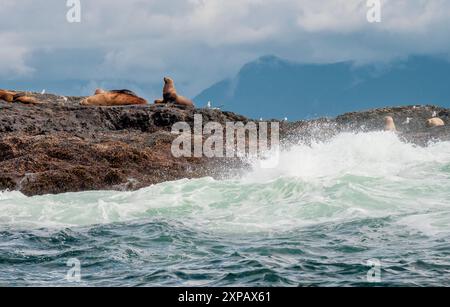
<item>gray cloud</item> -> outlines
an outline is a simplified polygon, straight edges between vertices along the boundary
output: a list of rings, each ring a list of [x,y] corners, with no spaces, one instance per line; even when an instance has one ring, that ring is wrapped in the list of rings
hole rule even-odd
[[[0,15],[10,17],[0,19],[0,39],[5,42],[0,51],[0,77],[4,79],[38,78],[48,80],[86,80],[86,86],[82,88],[86,92],[98,84],[117,86],[123,79],[123,85],[145,88],[148,83],[147,95],[153,95],[155,84],[159,84],[163,75],[175,76],[179,87],[192,96],[205,87],[225,77],[232,76],[241,65],[262,55],[271,54],[302,62],[328,62],[344,60],[354,60],[360,62],[387,60],[412,54],[449,54],[450,40],[447,31],[450,27],[450,2],[445,0],[384,0],[382,8],[382,22],[378,24],[369,24],[366,19],[366,0],[173,0],[169,1],[157,0],[82,0],[82,23],[70,25],[66,20],[67,9],[65,0],[2,0]]]

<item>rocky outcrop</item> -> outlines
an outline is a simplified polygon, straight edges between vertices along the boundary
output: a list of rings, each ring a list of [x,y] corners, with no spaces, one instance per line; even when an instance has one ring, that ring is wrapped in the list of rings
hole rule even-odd
[[[399,137],[406,142],[413,143],[420,146],[425,146],[434,141],[450,141],[450,110],[440,107],[428,105],[426,106],[415,106],[393,107],[376,109],[360,112],[347,113],[334,118],[321,118],[316,120],[287,123],[283,125],[282,137],[286,140],[290,140],[295,143],[299,141],[308,142],[311,140],[325,140],[341,132],[359,132],[384,131],[385,119],[386,116],[391,116],[394,120]],[[427,126],[427,120],[433,117],[439,117],[447,124],[444,126],[431,128]]]
[[[224,178],[237,175],[250,166],[245,161],[235,158],[175,158],[171,153],[171,143],[177,136],[171,133],[171,128],[174,123],[181,121],[193,124],[195,114],[202,114],[204,123],[211,121],[222,123],[241,121],[245,123],[250,120],[234,113],[210,109],[196,109],[180,106],[158,105],[113,107],[79,106],[82,97],[31,94],[43,104],[29,105],[0,101],[0,190],[18,190],[27,195],[34,195],[104,189],[115,190],[134,190],[153,184],[171,180],[209,176],[216,178]],[[434,139],[450,140],[450,126],[430,128],[426,127],[426,120],[436,115],[449,124],[449,110],[431,106],[418,106],[381,109],[347,114],[331,119],[280,123],[281,137],[285,144],[308,142],[312,139],[327,139],[342,131],[362,131],[383,130],[385,115],[393,116],[402,139],[422,145]]]

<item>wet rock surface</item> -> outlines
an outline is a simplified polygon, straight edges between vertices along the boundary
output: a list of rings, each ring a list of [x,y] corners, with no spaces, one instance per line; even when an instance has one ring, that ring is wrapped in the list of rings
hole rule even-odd
[[[0,100],[0,190],[17,190],[27,195],[36,195],[93,190],[133,190],[166,181],[209,176],[219,179],[237,175],[249,168],[248,163],[237,158],[175,158],[171,152],[172,141],[178,136],[170,131],[173,124],[182,121],[193,125],[195,113],[203,115],[203,124],[212,121],[224,124],[228,122],[249,122],[248,118],[233,113],[216,110],[163,105],[112,107],[98,107],[80,106],[79,102],[85,97],[66,97],[48,94],[43,95],[34,93],[30,95],[43,103],[38,105],[12,104]],[[363,132],[383,129],[385,115],[394,117],[401,139],[423,146],[434,140],[450,141],[450,110],[432,106],[412,106],[373,110],[345,114],[333,119],[319,119],[310,121],[280,122],[280,128],[282,143],[293,144],[300,142],[309,142],[313,139],[325,140],[340,132],[351,131]],[[434,115],[441,118],[447,125],[443,127],[428,128],[425,121]]]
[[[350,132],[357,133],[361,132],[380,131],[384,131],[384,117],[391,116],[394,120],[398,135],[403,141],[415,144],[419,146],[427,146],[430,142],[437,141],[450,141],[450,110],[440,107],[429,105],[424,106],[415,106],[393,107],[369,110],[367,111],[347,113],[334,118],[324,118],[308,121],[299,121],[282,125],[282,138],[296,142],[300,140],[307,143],[311,140],[325,140],[339,133],[346,132]],[[426,124],[427,120],[433,117],[440,117],[446,124],[445,126],[429,128]]]

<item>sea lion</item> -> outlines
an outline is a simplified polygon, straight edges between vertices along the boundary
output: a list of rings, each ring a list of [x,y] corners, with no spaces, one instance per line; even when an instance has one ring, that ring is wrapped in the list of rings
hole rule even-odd
[[[164,77],[163,97],[164,101],[168,102],[170,101],[174,101],[177,97],[178,96],[175,88],[173,79],[172,79],[168,77]]]
[[[20,95],[15,97],[13,102],[19,102],[25,104],[40,104],[40,102],[36,99],[33,97],[26,96],[24,95]]]
[[[387,116],[384,118],[385,122],[384,130],[387,131],[395,132],[396,130],[395,122],[391,116]]]
[[[10,103],[14,103],[19,102],[17,103],[32,104],[39,104],[40,102],[36,99],[32,97],[28,96],[27,97],[25,93],[18,93],[9,91],[1,90],[0,91],[0,99],[1,99]]]
[[[428,119],[426,123],[427,125],[427,127],[432,127],[445,126],[445,123],[441,118],[435,117],[434,118]]]
[[[0,90],[0,99],[5,101],[11,103],[14,101],[14,97],[15,93],[8,91],[4,90]]]
[[[172,103],[178,105],[190,106],[194,107],[194,103],[189,99],[178,94],[174,85],[174,80],[168,77],[165,77],[164,80],[163,95],[163,99],[159,99],[155,100],[155,104],[168,103]]]
[[[80,103],[81,105],[102,106],[110,106],[133,105],[143,105],[148,104],[146,100],[138,96],[133,92],[129,90],[119,90],[105,91],[97,88],[94,95],[83,99]]]

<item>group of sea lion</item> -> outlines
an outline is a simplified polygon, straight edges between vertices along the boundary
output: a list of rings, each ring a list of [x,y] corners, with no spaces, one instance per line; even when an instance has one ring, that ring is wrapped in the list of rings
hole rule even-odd
[[[140,97],[132,91],[124,89],[122,90],[114,90],[106,91],[102,89],[97,89],[93,95],[83,99],[80,103],[81,105],[90,106],[113,106],[136,105],[144,105],[148,104],[147,100]],[[170,104],[194,107],[194,103],[190,100],[178,94],[175,88],[174,82],[170,77],[165,77],[164,80],[163,95],[163,99],[155,100],[154,104]],[[38,100],[32,97],[28,96],[24,93],[18,93],[4,90],[0,90],[0,99],[10,103],[39,104]]]
[[[33,104],[39,104],[39,103],[35,98],[28,96],[24,93],[20,93],[9,91],[4,90],[0,90],[0,100],[3,100],[10,103],[14,103]]]
[[[396,126],[394,120],[392,116],[387,116],[384,118],[385,122],[384,130],[386,131],[397,132]],[[434,127],[445,126],[445,122],[440,118],[438,117],[435,117],[428,119],[426,122],[427,127],[431,128]]]
[[[96,89],[94,95],[83,99],[80,103],[81,105],[92,106],[112,106],[135,105],[146,105],[148,102],[144,99],[138,96],[134,92],[125,89],[121,90],[115,90],[107,91],[100,89]],[[163,98],[154,101],[155,104],[170,104],[194,107],[194,103],[189,99],[177,94],[173,79],[166,77],[164,79]],[[39,103],[35,98],[28,96],[24,93],[20,93],[4,90],[0,90],[0,99],[10,103],[39,104]],[[386,116],[384,119],[385,123],[384,130],[395,132],[397,131],[393,116]],[[427,120],[426,125],[431,128],[432,127],[445,126],[445,122],[438,117],[435,116]]]
[[[80,105],[103,106],[137,105],[144,105],[148,103],[145,99],[137,96],[134,92],[127,90],[116,90],[106,91],[98,88],[93,95],[81,101]],[[170,77],[165,77],[164,80],[163,95],[163,99],[155,100],[155,104],[169,104],[188,106],[194,106],[194,103],[189,99],[182,96],[178,95],[174,85],[174,81]]]

